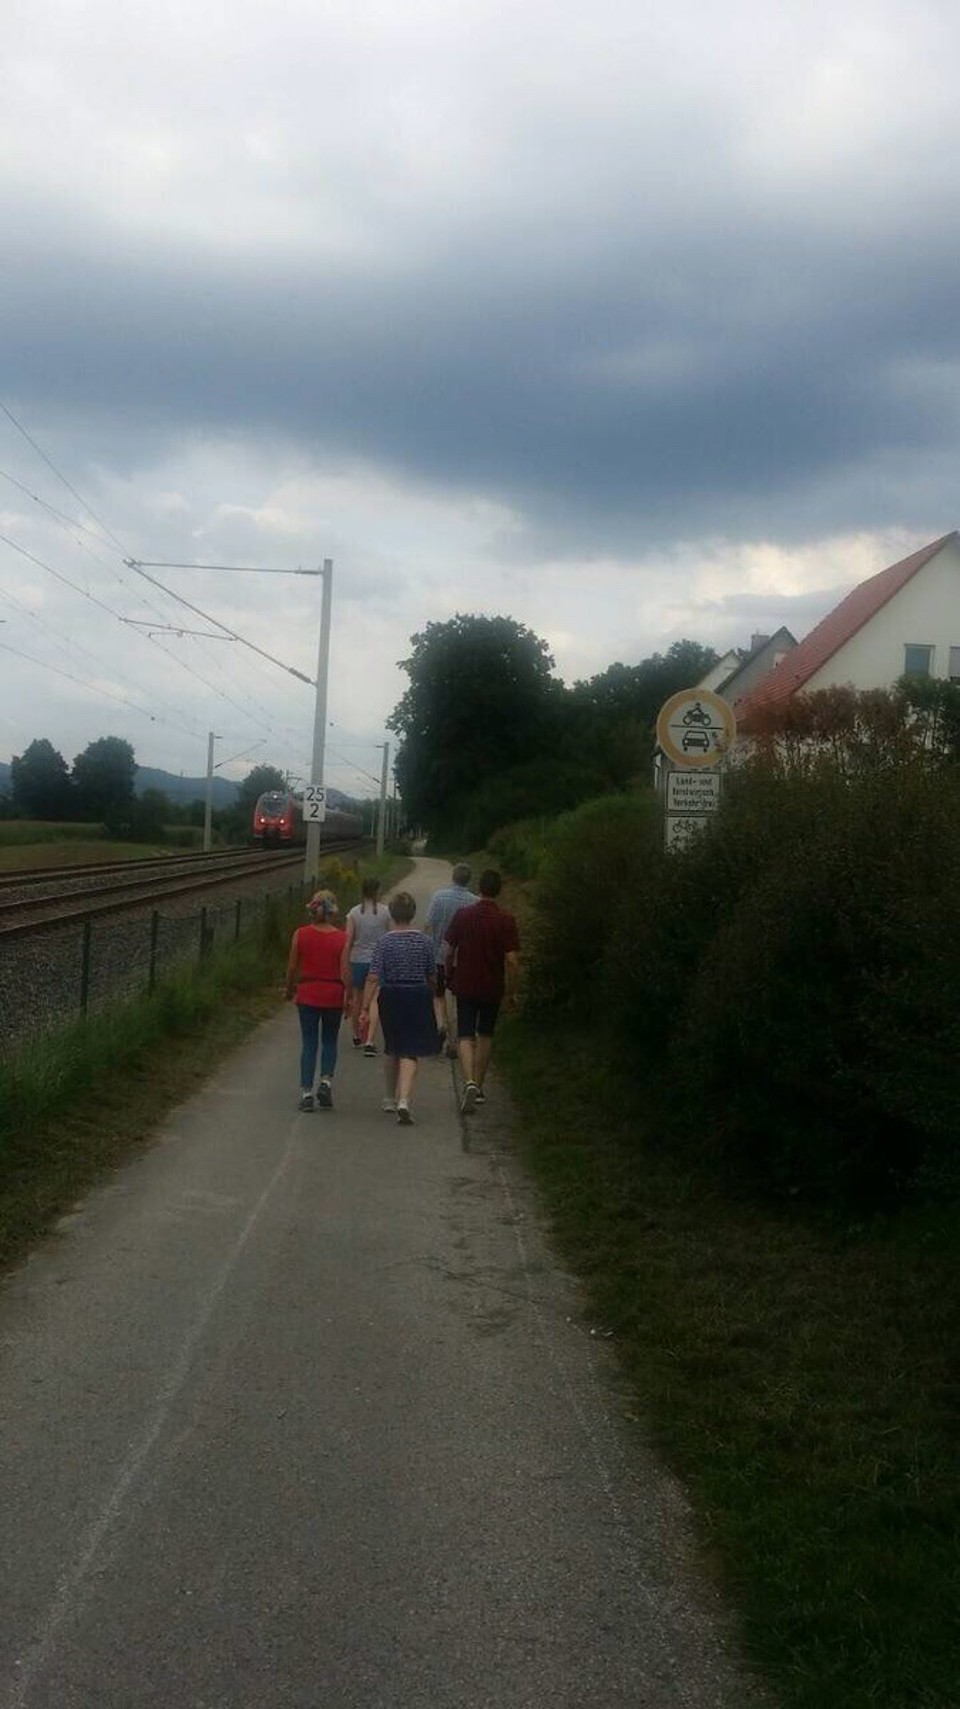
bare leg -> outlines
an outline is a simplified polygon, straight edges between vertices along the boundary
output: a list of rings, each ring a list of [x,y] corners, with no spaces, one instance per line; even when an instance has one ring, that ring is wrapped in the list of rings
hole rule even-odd
[[[378,992],[375,992],[369,1007],[367,1036],[365,1043],[374,1044],[379,1021],[379,1003]]]
[[[475,1048],[476,1040],[472,1038],[459,1038],[458,1043],[458,1048],[461,1067],[465,1082],[471,1082],[475,1080]]]
[[[474,1042],[474,1078],[478,1086],[482,1087],[490,1059],[492,1048],[492,1036],[479,1035]]]
[[[416,1059],[403,1057],[398,1059],[398,1069],[396,1085],[396,1094],[398,1103],[403,1102],[408,1103],[411,1095],[417,1071],[418,1063]]]
[[[400,1063],[398,1058],[394,1056],[386,1056],[384,1060],[384,1091],[386,1099],[395,1099],[397,1094],[397,1082]]]

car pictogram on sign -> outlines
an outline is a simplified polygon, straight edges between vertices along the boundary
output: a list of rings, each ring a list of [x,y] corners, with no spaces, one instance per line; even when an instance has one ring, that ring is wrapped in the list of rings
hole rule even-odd
[[[686,729],[682,737],[681,746],[684,753],[694,750],[709,752],[711,746],[709,732],[703,729]]]

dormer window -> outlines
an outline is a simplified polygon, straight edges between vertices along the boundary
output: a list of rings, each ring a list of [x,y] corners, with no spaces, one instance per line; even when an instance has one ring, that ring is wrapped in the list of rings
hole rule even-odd
[[[906,644],[904,648],[904,675],[912,677],[930,677],[932,670],[934,649],[933,645],[921,644]]]

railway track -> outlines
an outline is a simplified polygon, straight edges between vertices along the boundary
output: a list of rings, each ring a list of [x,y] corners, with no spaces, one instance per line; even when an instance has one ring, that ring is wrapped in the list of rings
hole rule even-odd
[[[95,919],[155,907],[160,904],[303,866],[303,849],[296,849],[268,856],[259,851],[241,851],[230,857],[200,857],[205,864],[198,869],[196,857],[188,857],[188,872],[170,876],[166,860],[159,871],[157,862],[148,861],[149,872],[137,874],[133,869],[145,864],[140,862],[118,863],[108,875],[95,866],[82,869],[85,878],[106,876],[108,882],[87,886],[65,899],[60,887],[53,893],[5,898],[0,891],[0,945]],[[356,838],[325,843],[323,855],[359,848]]]
[[[106,862],[91,862],[33,868],[21,871],[11,870],[0,873],[0,901],[7,891],[48,883],[55,886],[60,880],[79,881],[113,874],[145,872],[167,873],[176,867],[195,868],[198,872],[206,865],[229,858],[252,861],[263,857],[263,850],[251,847],[210,852],[188,851],[181,853]]]

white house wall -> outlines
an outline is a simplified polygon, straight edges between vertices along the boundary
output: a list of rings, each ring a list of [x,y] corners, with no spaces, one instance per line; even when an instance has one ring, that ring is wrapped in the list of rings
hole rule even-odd
[[[931,673],[939,678],[949,676],[950,647],[960,647],[960,545],[950,541],[804,684],[804,692],[848,683],[857,689],[891,686],[904,673],[904,648],[907,643],[933,646]]]

